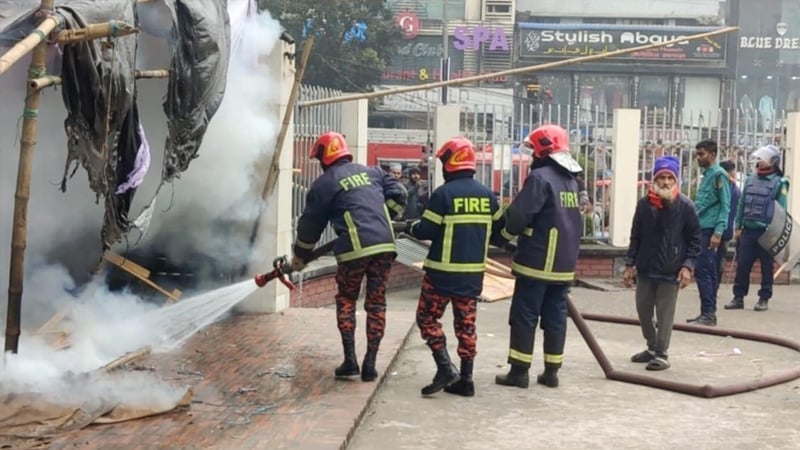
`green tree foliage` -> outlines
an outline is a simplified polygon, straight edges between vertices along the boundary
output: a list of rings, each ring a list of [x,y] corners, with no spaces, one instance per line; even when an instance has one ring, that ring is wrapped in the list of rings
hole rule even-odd
[[[373,0],[259,0],[259,7],[270,12],[296,41],[297,55],[301,55],[304,41],[303,32],[309,18],[313,21],[311,30],[316,36],[304,78],[304,84],[322,86],[349,92],[368,92],[380,81],[381,75],[395,53],[402,34],[385,2]],[[367,25],[365,43],[355,39],[345,43],[345,35],[359,21]]]

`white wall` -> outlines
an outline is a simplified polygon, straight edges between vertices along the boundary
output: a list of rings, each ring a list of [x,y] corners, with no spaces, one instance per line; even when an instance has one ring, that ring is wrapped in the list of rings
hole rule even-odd
[[[599,0],[516,0],[516,10],[523,12],[527,11],[538,16],[566,16],[630,18],[691,18],[709,16],[717,16],[720,9],[720,0],[714,0]]]

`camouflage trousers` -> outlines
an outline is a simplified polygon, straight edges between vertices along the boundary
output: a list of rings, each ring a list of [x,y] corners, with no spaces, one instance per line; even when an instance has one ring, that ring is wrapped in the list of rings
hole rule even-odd
[[[365,275],[367,280],[364,308],[367,314],[366,323],[366,329],[368,349],[377,350],[384,334],[386,313],[386,305],[385,290],[392,263],[395,258],[395,253],[382,253],[380,254],[340,263],[338,267],[335,278],[338,289],[336,296],[337,323],[343,342],[354,341],[354,337],[356,325],[356,303],[360,293],[362,281]]]
[[[446,348],[446,337],[440,321],[449,302],[453,305],[454,328],[458,343],[457,352],[462,361],[473,361],[477,353],[476,348],[477,336],[476,332],[477,298],[471,297],[444,295],[437,292],[426,274],[423,280],[416,316],[416,321],[422,337],[433,352]]]

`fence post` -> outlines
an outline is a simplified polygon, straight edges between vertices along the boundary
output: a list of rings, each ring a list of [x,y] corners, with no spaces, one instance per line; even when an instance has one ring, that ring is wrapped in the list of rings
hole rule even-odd
[[[613,120],[613,141],[611,193],[609,230],[610,244],[615,247],[627,247],[629,243],[631,223],[638,199],[636,193],[637,189],[640,142],[640,129],[641,113],[639,109],[615,109]]]
[[[461,135],[460,122],[460,109],[459,105],[437,105],[435,111],[434,123],[435,141],[434,155],[443,144],[448,140],[454,137]],[[434,174],[432,190],[444,184],[444,181],[441,162],[434,157]]]
[[[253,276],[257,273],[271,270],[273,258],[282,255],[291,255],[292,229],[292,180],[294,149],[294,127],[295,119],[293,116],[287,130],[280,157],[277,182],[261,213],[262,217],[249,264],[248,276]],[[273,49],[271,53],[260,62],[269,71],[272,79],[277,80],[280,97],[277,104],[270,104],[270,109],[276,117],[275,122],[281,124],[294,80],[294,63],[283,55],[295,53],[294,46],[281,40]],[[273,282],[258,290],[237,306],[236,311],[246,313],[270,313],[280,311],[290,307],[290,293],[281,283]],[[269,148],[264,160],[271,161],[273,148]],[[263,181],[256,186],[256,195],[260,195]],[[261,171],[265,178],[269,168]]]
[[[800,218],[800,119],[800,112],[788,112],[787,119],[786,152],[785,176],[790,179],[790,187],[788,207],[791,214],[796,218]]]
[[[368,100],[362,99],[360,100],[353,100],[342,103],[342,126],[341,133],[345,135],[348,147],[354,156],[354,162],[362,164],[367,164],[368,130]]]

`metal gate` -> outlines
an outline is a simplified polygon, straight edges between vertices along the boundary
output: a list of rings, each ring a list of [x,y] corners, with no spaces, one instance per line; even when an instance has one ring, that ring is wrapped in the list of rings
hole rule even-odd
[[[340,131],[342,127],[342,103],[333,103],[324,105],[301,108],[295,108],[294,117],[294,128],[292,210],[293,231],[295,239],[298,219],[302,213],[306,203],[306,195],[312,184],[322,172],[319,161],[309,159],[313,144],[320,134],[330,131]],[[302,85],[300,89],[297,104],[301,104],[308,101],[332,97],[341,96],[341,92],[327,88]],[[319,242],[327,242],[335,237],[333,229],[328,225]]]

